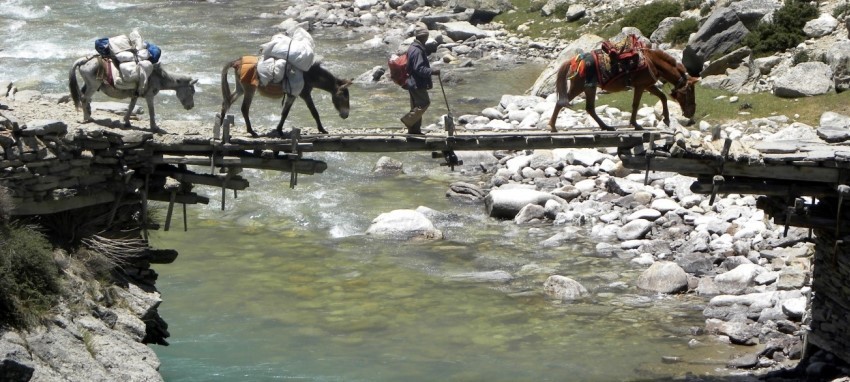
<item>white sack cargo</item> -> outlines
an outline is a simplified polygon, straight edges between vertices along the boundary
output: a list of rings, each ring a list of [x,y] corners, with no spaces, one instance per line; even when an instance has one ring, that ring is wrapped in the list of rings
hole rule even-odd
[[[129,36],[125,35],[121,35],[108,38],[109,43],[108,45],[111,52],[117,56],[123,52],[127,52],[131,54],[134,52],[139,53],[137,52],[145,51],[147,47],[137,30],[132,31]]]
[[[303,71],[291,65],[287,65],[287,61],[282,59],[276,59],[272,57],[266,58],[260,57],[257,67],[257,72],[261,86],[281,86],[284,91],[288,94],[297,95],[303,90],[304,82]]]
[[[298,28],[292,31],[292,37],[282,34],[277,34],[267,43],[261,45],[260,54],[264,57],[270,57],[287,60],[293,66],[302,71],[307,71],[313,64],[315,59],[314,50],[314,42],[311,35],[302,28]]]
[[[132,89],[145,89],[148,80],[153,70],[153,64],[149,61],[141,61],[137,64],[136,62],[125,62],[116,67],[114,61],[112,64],[114,86],[119,89],[123,89],[127,90]]]

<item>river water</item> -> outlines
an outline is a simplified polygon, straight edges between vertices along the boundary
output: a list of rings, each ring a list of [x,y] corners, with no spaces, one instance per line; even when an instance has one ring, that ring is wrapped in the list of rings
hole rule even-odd
[[[456,180],[477,181],[441,166],[426,153],[390,154],[404,163],[405,175],[383,178],[369,173],[380,154],[323,153],[307,155],[330,163],[324,174],[300,177],[298,187],[290,190],[288,174],[245,170],[251,187],[234,198],[229,194],[225,211],[220,210],[220,190],[197,188],[212,199],[210,205],[188,207],[188,232],[183,232],[179,211],[172,232],[154,232],[152,238],[155,247],[176,249],[181,253],[174,264],[156,266],[164,300],[159,312],[169,324],[171,346],[153,346],[162,361],[161,373],[167,381],[267,381],[288,380],[345,381],[547,381],[615,381],[726,373],[722,366],[731,355],[748,351],[690,334],[691,328],[704,326],[701,310],[706,301],[696,296],[660,296],[643,293],[633,285],[641,270],[624,259],[595,257],[595,243],[584,238],[559,248],[542,248],[537,244],[563,228],[548,226],[520,226],[487,218],[481,205],[458,203],[443,197],[448,185]],[[76,58],[93,53],[93,39],[128,32],[134,27],[163,50],[162,64],[174,72],[189,73],[201,80],[194,110],[182,111],[173,95],[161,95],[156,99],[160,119],[212,120],[220,104],[219,77],[223,62],[253,52],[274,33],[281,17],[265,16],[285,8],[286,2],[248,1],[183,1],[1,0],[0,5],[0,80],[13,80],[21,88],[66,93],[68,69]],[[462,71],[463,82],[447,90],[456,116],[494,106],[502,94],[523,94],[543,68],[538,64],[505,65],[501,69]],[[340,121],[323,91],[313,93],[327,128],[351,129],[398,128],[397,118],[407,109],[407,93],[393,85],[353,86],[351,118]],[[383,212],[426,206],[451,215],[440,225],[446,240],[425,243],[376,240],[364,235],[372,219]],[[318,52],[331,72],[348,79],[386,62],[387,52],[360,49],[356,45],[375,36],[368,33],[314,31]],[[577,279],[593,293],[591,299],[563,305],[541,297],[542,283],[553,273]],[[272,129],[279,115],[279,102],[258,98],[251,113],[260,132]],[[504,270],[517,277],[508,284],[458,282],[458,273]],[[300,100],[286,126],[315,126]],[[436,90],[431,119],[445,112]],[[662,356],[679,357],[679,363],[663,363]]]

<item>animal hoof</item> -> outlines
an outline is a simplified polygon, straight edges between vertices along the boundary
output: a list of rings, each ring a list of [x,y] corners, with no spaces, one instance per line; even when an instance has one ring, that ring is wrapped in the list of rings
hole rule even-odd
[[[616,128],[610,126],[604,125],[606,126],[601,126],[601,129],[605,131],[616,131]]]

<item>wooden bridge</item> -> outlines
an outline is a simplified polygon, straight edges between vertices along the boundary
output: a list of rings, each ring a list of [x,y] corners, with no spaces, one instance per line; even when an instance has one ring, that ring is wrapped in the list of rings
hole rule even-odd
[[[148,200],[168,202],[164,229],[169,230],[175,204],[182,204],[185,230],[186,204],[209,203],[209,199],[192,191],[195,184],[222,188],[221,207],[225,207],[227,193],[246,189],[250,182],[239,174],[246,168],[264,169],[291,173],[290,186],[296,186],[299,174],[319,174],[327,169],[328,163],[308,157],[315,152],[396,152],[429,151],[449,167],[459,165],[455,151],[494,150],[530,150],[568,148],[615,148],[625,167],[647,172],[660,171],[696,177],[692,191],[714,196],[727,193],[760,195],[757,203],[780,225],[812,228],[816,245],[813,290],[811,341],[850,362],[850,323],[850,306],[845,301],[850,292],[845,285],[850,272],[850,242],[843,237],[850,232],[846,223],[850,214],[844,200],[850,193],[850,145],[819,142],[746,142],[718,139],[709,142],[684,130],[658,131],[575,129],[555,134],[523,131],[422,135],[369,134],[301,135],[298,128],[281,137],[246,138],[229,136],[230,117],[226,123],[210,134],[157,134],[92,126],[75,126],[72,132],[62,122],[50,121],[45,126],[24,128],[7,119],[0,130],[0,145],[5,151],[0,161],[1,183],[11,189],[15,204],[14,215],[42,215],[94,206],[109,212],[108,228],[122,207],[141,208],[143,237],[153,225],[146,221]],[[177,253],[145,260],[150,263],[166,263],[174,260]]]
[[[155,140],[150,144],[156,163],[176,165],[181,172],[170,172],[169,177],[222,187],[222,209],[225,202],[225,190],[247,188],[247,181],[237,176],[240,168],[247,167],[262,168],[291,172],[291,187],[297,183],[297,174],[322,173],[328,164],[303,157],[306,153],[324,151],[379,152],[432,151],[432,157],[442,157],[448,166],[458,165],[454,150],[507,150],[616,147],[625,167],[646,172],[645,182],[653,171],[676,173],[697,178],[690,188],[696,193],[709,194],[712,205],[717,195],[730,193],[759,195],[757,203],[779,226],[798,226],[810,229],[809,239],[816,243],[813,268],[810,330],[805,333],[805,343],[831,352],[846,362],[850,362],[850,305],[846,303],[850,290],[846,286],[850,271],[850,240],[845,241],[845,235],[850,234],[848,203],[843,201],[850,196],[850,145],[795,141],[750,143],[721,139],[708,142],[683,130],[669,132],[624,130],[612,132],[585,129],[554,134],[528,133],[524,132],[420,136],[392,135],[336,135],[302,136],[295,129],[289,137],[269,139],[214,139],[203,142],[174,144]],[[191,175],[186,173],[186,164],[210,165],[210,175]],[[166,225],[167,229],[175,199],[172,191]],[[189,200],[208,202],[193,194]],[[225,175],[212,175],[217,166]]]
[[[671,172],[698,178],[691,188],[697,193],[716,195],[733,193],[763,195],[758,204],[780,224],[816,228],[845,228],[841,213],[825,216],[814,208],[816,200],[834,199],[839,205],[845,196],[850,196],[850,187],[840,187],[850,181],[850,146],[823,143],[791,142],[758,143],[748,146],[727,139],[708,142],[687,138],[683,132],[626,129],[617,131],[601,131],[597,129],[579,129],[556,133],[526,132],[522,131],[440,135],[360,134],[301,135],[297,128],[282,137],[266,138],[229,137],[228,130],[216,131],[214,138],[168,135],[155,136],[145,147],[152,152],[151,165],[158,166],[155,175],[171,177],[179,182],[208,185],[236,191],[247,188],[250,183],[239,175],[243,168],[266,169],[291,173],[291,187],[297,185],[297,174],[318,174],[327,169],[327,163],[304,156],[314,152],[412,152],[431,151],[434,158],[442,158],[445,166],[459,165],[453,151],[500,150],[525,150],[567,148],[616,148],[625,167],[638,170]],[[193,193],[181,191],[192,187],[175,188],[172,181],[172,189],[152,193],[153,199],[184,203],[208,203],[208,199]],[[186,165],[209,166],[209,173],[201,174],[188,170]],[[806,203],[799,197],[810,197]],[[222,196],[222,209],[226,200]]]

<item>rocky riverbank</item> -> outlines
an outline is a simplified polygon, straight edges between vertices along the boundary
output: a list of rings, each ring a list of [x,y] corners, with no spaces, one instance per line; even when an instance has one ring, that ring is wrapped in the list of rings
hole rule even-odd
[[[697,329],[688,340],[693,347],[705,341],[725,341],[743,346],[757,346],[761,350],[729,362],[729,367],[767,371],[793,367],[802,355],[810,288],[812,246],[807,231],[772,224],[755,205],[756,198],[746,195],[725,195],[710,204],[707,196],[692,193],[689,188],[694,179],[672,174],[652,173],[644,185],[645,174],[625,169],[614,152],[607,150],[567,149],[532,152],[498,152],[483,159],[479,153],[460,153],[468,173],[486,172],[488,181],[478,184],[460,183],[452,185],[449,195],[480,202],[493,217],[511,220],[532,230],[542,224],[563,226],[563,232],[541,241],[539,246],[558,247],[583,234],[600,242],[590,256],[611,258],[646,269],[638,279],[611,279],[608,288],[636,285],[648,293],[689,293],[705,296],[705,327]],[[542,131],[553,109],[552,82],[554,67],[579,48],[586,50],[598,43],[600,38],[588,34],[572,42],[546,38],[535,40],[515,35],[490,21],[495,14],[511,11],[508,3],[465,6],[462,2],[360,1],[306,2],[267,16],[288,19],[279,25],[282,30],[303,22],[312,28],[338,28],[358,36],[373,34],[378,36],[360,43],[365,47],[386,47],[388,53],[404,48],[407,28],[413,20],[424,20],[433,31],[428,45],[436,65],[452,68],[534,60],[552,64],[527,95],[505,95],[499,104],[458,118],[460,132]],[[161,300],[151,284],[129,278],[122,287],[102,287],[67,270],[70,289],[86,299],[63,302],[46,326],[26,333],[3,331],[0,345],[10,380],[159,380],[157,356],[144,343],[146,325]],[[671,128],[659,123],[660,106],[639,108],[639,123],[648,128],[670,129],[691,142],[708,142],[727,137],[744,143],[790,140],[839,140],[850,122],[846,116],[825,112],[819,126],[806,126],[785,115],[715,125],[704,123],[686,129],[677,123]],[[731,90],[775,91],[798,84],[780,79],[793,74],[794,52],[759,61],[739,52],[705,66],[704,84]],[[12,114],[22,121],[47,118],[66,120],[71,127],[78,118],[64,97],[29,91],[11,93]],[[369,234],[396,233],[399,227],[429,239],[440,239],[440,224],[431,211],[424,209],[380,216]],[[582,286],[567,274],[552,274],[538,290],[555,301],[569,301],[599,292]],[[846,42],[847,24],[826,22],[826,27],[812,30],[812,37],[800,50],[848,53],[848,49],[832,49]],[[811,357],[804,373],[811,378],[822,379],[849,372],[826,352]],[[584,111],[564,110],[558,124],[560,130],[594,125]],[[610,125],[625,124],[630,114],[602,104],[597,110]],[[381,67],[367,71],[357,80],[364,82],[388,81]],[[837,82],[835,71],[844,58],[837,54],[835,61],[824,63],[834,72],[818,71],[827,82]],[[186,125],[201,130],[199,124],[163,121],[163,129],[180,134]],[[504,280],[510,273],[497,271],[467,276],[480,280]],[[605,12],[606,4],[588,5],[585,18]],[[442,134],[442,126],[436,122],[424,129],[432,134]],[[96,113],[95,119],[119,118],[103,110]],[[810,90],[794,88],[778,92],[809,94]],[[670,50],[676,57],[685,57],[684,51]],[[2,89],[14,90],[14,84],[4,83]],[[671,101],[672,115],[681,115]],[[389,220],[393,229],[380,228]],[[56,255],[60,265],[65,255]]]

